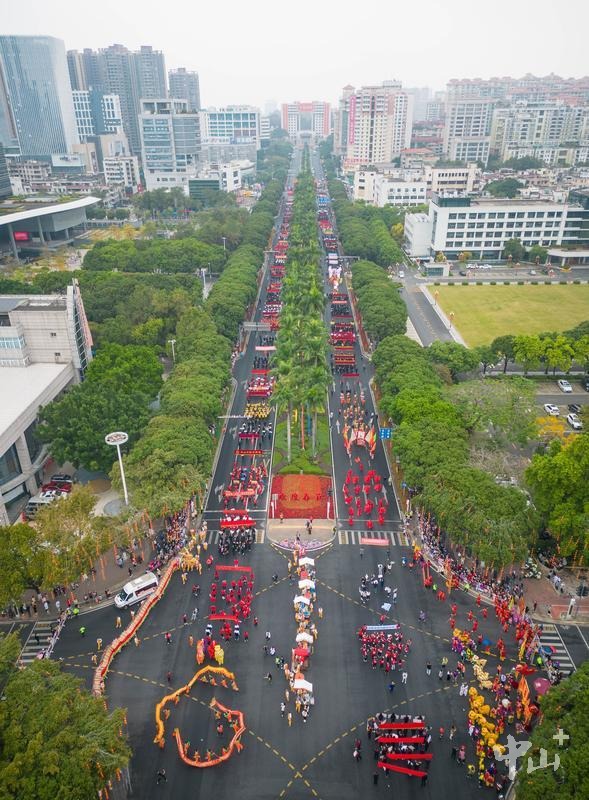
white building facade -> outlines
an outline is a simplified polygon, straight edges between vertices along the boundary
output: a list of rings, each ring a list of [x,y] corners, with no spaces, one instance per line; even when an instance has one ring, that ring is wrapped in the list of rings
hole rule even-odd
[[[537,245],[545,247],[563,246],[574,247],[586,247],[589,243],[589,211],[579,204],[526,200],[516,200],[458,197],[446,197],[435,195],[430,202],[429,221],[431,231],[430,242],[430,256],[441,251],[450,259],[456,258],[463,251],[471,252],[476,259],[501,259],[506,242],[516,238],[527,248]]]
[[[135,193],[139,190],[141,181],[140,177],[139,162],[136,156],[117,156],[113,157],[104,157],[103,162],[104,175],[106,185],[124,186],[125,191],[131,193]]]
[[[350,93],[345,100],[347,107],[347,136],[344,169],[350,171],[358,167],[389,162],[401,155],[402,150],[409,148],[411,142],[413,97],[401,88],[401,83],[394,81],[386,81],[380,86],[367,86]]]
[[[187,187],[189,177],[195,175],[198,167],[201,146],[199,113],[188,112],[187,101],[175,99],[142,100],[139,120],[142,161],[147,190],[162,188]]]
[[[0,526],[14,522],[27,497],[37,492],[43,467],[48,457],[47,449],[36,436],[37,417],[40,408],[53,400],[69,386],[79,382],[92,356],[92,340],[78,286],[69,286],[66,295],[0,296],[0,384],[3,390],[3,401],[0,405]]]

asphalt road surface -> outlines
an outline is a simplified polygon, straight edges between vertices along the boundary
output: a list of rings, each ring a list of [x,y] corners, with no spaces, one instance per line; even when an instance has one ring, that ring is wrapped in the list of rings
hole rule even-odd
[[[128,732],[133,752],[130,768],[133,798],[206,798],[248,800],[321,798],[325,800],[355,800],[359,797],[431,798],[450,797],[471,800],[481,795],[476,783],[450,758],[451,742],[434,736],[428,784],[422,788],[418,779],[378,772],[378,785],[372,784],[376,765],[365,727],[367,718],[387,708],[401,714],[424,714],[434,731],[457,724],[456,744],[467,744],[468,762],[474,764],[474,751],[466,731],[467,704],[452,681],[438,679],[438,666],[445,655],[452,670],[457,660],[450,647],[449,602],[439,602],[434,591],[424,589],[419,571],[402,566],[402,556],[411,553],[397,538],[389,550],[393,565],[385,583],[398,590],[398,603],[391,608],[386,622],[397,622],[412,645],[406,664],[407,684],[395,672],[388,675],[362,660],[356,631],[363,624],[376,624],[383,612],[384,592],[374,592],[367,607],[361,606],[358,590],[361,576],[373,573],[385,556],[383,547],[360,547],[349,538],[343,544],[338,537],[316,557],[317,604],[323,608],[323,618],[316,621],[319,634],[306,677],[313,683],[315,702],[306,725],[296,713],[291,728],[279,712],[287,682],[263,649],[265,631],[270,630],[277,654],[289,658],[296,631],[292,600],[296,588],[289,583],[286,555],[265,541],[239,560],[253,568],[255,576],[253,612],[260,624],[243,623],[241,641],[224,644],[226,667],[235,672],[240,692],[199,683],[173,710],[166,726],[166,744],[163,750],[155,746],[155,704],[172,688],[184,685],[198,669],[188,639],[203,636],[212,571],[205,570],[200,578],[192,574],[184,586],[178,573],[139,631],[139,646],[131,644],[116,657],[105,684],[108,705],[127,708]],[[116,609],[108,606],[84,615],[85,637],[81,636],[77,622],[67,624],[53,655],[90,685],[98,637],[106,645],[115,635]],[[243,710],[247,729],[241,740],[245,749],[217,768],[195,769],[181,763],[170,731],[176,726],[198,752],[217,751],[227,739],[216,736],[216,721],[208,706],[213,696],[226,706]],[[478,613],[481,634],[495,642],[501,631],[491,609],[486,621],[470,596],[462,592],[451,595],[458,606],[457,625],[466,627],[469,608]],[[212,481],[213,490],[232,462],[232,434],[228,430],[217,472]],[[350,465],[339,436],[334,439],[336,481],[339,485]],[[252,342],[234,373],[239,382],[248,374],[252,352]],[[515,649],[512,635],[506,637],[508,665],[512,665]],[[362,760],[353,759],[354,738],[362,740]],[[399,521],[391,497],[389,527],[393,530]],[[197,621],[183,625],[183,613],[190,619],[195,604],[200,609]],[[383,477],[387,472],[381,448],[376,462]],[[156,785],[156,773],[165,767],[168,782]],[[214,490],[206,511],[219,512]],[[191,594],[195,579],[202,587],[198,601]],[[335,392],[329,403],[336,416],[339,398]],[[492,656],[486,665],[492,675],[498,662]],[[418,623],[419,610],[426,611],[426,623]],[[368,366],[360,379],[365,385],[370,374]],[[274,676],[271,684],[263,678],[268,671]],[[387,688],[392,676],[396,684],[392,692]],[[166,645],[165,632],[171,632],[172,642]],[[425,674],[428,661],[433,665],[431,675]],[[219,562],[233,564],[231,554]],[[467,678],[472,681],[472,669],[467,666]],[[130,620],[126,610],[123,625]],[[288,708],[294,712],[292,696]]]

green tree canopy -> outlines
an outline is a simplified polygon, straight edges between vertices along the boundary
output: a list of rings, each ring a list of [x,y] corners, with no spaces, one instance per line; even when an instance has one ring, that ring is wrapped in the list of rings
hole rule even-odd
[[[485,187],[485,191],[492,195],[494,197],[509,198],[513,198],[518,195],[519,189],[523,188],[524,184],[513,178],[506,178],[488,183]]]
[[[550,765],[557,753],[560,759],[560,766],[556,769],[549,767],[528,773],[526,761],[518,773],[516,784],[516,797],[520,800],[580,800],[589,796],[589,777],[585,766],[589,757],[589,662],[585,661],[570,677],[551,689],[540,698],[541,717],[530,738],[533,747],[525,755],[532,758],[534,766],[538,766],[542,749],[547,752]],[[562,747],[557,743],[561,729],[567,738],[562,740]]]
[[[12,672],[5,686],[3,701],[0,705],[0,798],[19,798],[23,800],[78,800],[95,797],[117,770],[128,765],[130,751],[127,741],[120,735],[124,723],[125,709],[119,709],[109,712],[101,698],[93,697],[83,686],[83,681],[61,671],[59,665],[50,660],[37,660],[25,669]]]
[[[526,252],[520,240],[516,238],[512,238],[505,243],[502,255],[504,259],[510,259],[514,262],[519,262],[525,258]]]
[[[553,441],[545,454],[536,454],[526,473],[526,481],[530,488],[536,506],[543,518],[545,524],[559,543],[560,552],[567,557],[575,556],[577,560],[589,566],[589,496],[587,492],[587,477],[589,473],[589,436],[584,433],[568,437],[566,445],[557,440]]]

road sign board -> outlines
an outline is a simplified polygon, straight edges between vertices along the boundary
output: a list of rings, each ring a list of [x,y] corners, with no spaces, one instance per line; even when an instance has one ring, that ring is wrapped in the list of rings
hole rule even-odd
[[[380,438],[383,439],[390,439],[392,434],[392,429],[390,428],[380,428],[379,430]]]

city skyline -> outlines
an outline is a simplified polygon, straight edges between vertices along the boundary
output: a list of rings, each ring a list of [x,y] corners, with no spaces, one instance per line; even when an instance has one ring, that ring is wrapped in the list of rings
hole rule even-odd
[[[558,74],[564,77],[581,77],[587,73],[582,37],[589,18],[589,8],[575,2],[575,26],[565,25],[565,15],[555,20],[550,0],[538,0],[533,20],[524,8],[499,0],[493,5],[493,14],[479,22],[472,18],[472,5],[463,0],[451,0],[442,7],[426,0],[417,8],[383,8],[374,0],[364,3],[349,14],[335,15],[329,3],[321,7],[304,0],[282,21],[275,16],[275,7],[266,0],[259,0],[255,8],[230,0],[218,9],[209,7],[202,13],[183,0],[174,0],[160,10],[146,10],[135,0],[122,4],[107,0],[100,5],[101,13],[90,20],[72,13],[75,7],[71,0],[55,0],[50,7],[35,0],[24,0],[3,10],[4,35],[47,35],[64,39],[66,49],[103,48],[119,42],[134,51],[147,44],[164,53],[168,70],[180,67],[199,72],[203,107],[249,102],[262,108],[271,97],[280,102],[323,100],[335,105],[344,85],[372,85],[391,78],[401,80],[404,86],[427,86],[440,91],[451,78],[464,78]],[[184,23],[194,14],[194,26]]]

